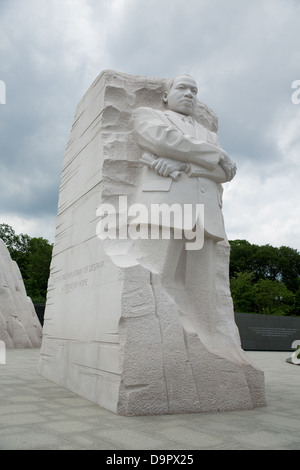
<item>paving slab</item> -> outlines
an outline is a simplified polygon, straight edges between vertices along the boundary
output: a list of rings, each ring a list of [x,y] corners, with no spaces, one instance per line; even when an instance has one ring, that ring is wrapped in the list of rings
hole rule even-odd
[[[300,367],[286,362],[290,352],[258,351],[247,352],[250,358],[265,374],[267,406],[250,410],[229,412],[131,417],[118,416],[48,380],[38,374],[37,367],[40,351],[36,349],[7,349],[6,364],[0,364],[0,450],[95,450],[118,451],[159,450],[300,450]]]

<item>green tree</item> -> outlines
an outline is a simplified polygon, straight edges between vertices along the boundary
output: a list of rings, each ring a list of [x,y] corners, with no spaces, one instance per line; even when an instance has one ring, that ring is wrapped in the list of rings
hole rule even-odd
[[[267,245],[259,246],[255,245],[255,251],[253,263],[253,271],[255,275],[255,280],[264,279],[274,280],[281,276],[280,275],[279,249],[268,244]]]
[[[294,296],[295,295],[294,307],[291,313],[296,316],[300,316],[300,288],[295,292]]]
[[[16,234],[12,227],[6,224],[0,224],[0,237],[5,243],[10,253],[12,259],[18,263],[28,296],[36,303],[44,303],[46,299],[47,286],[49,275],[50,265],[52,253],[52,245],[46,240],[42,238],[32,238],[25,234]]]
[[[295,295],[289,290],[287,288],[284,283],[277,280],[264,279],[260,279],[254,286],[254,290],[255,300],[258,312],[261,313],[275,315],[288,315],[293,308],[295,299]]]
[[[31,238],[25,234],[21,234],[17,235],[12,227],[7,224],[0,224],[0,237],[6,245],[10,253],[12,259],[17,263],[22,275],[23,279],[27,278],[26,277],[27,261],[27,255]]]
[[[265,279],[259,279],[256,283],[254,273],[240,272],[230,280],[231,290],[235,311],[243,313],[259,313],[277,315],[289,315],[294,309],[296,296],[289,290],[287,288],[284,283],[277,280]]]
[[[280,269],[281,280],[284,282],[288,289],[295,293],[297,291],[300,289],[300,254],[297,250],[284,246],[280,246],[278,254],[278,262]]]
[[[24,243],[22,241],[22,237],[24,237],[24,235],[16,235],[16,234],[12,227],[7,224],[0,224],[0,238],[3,240],[7,247],[10,252],[15,251],[22,251],[24,247]]]
[[[234,309],[236,312],[249,313],[256,311],[255,294],[255,290],[253,282],[254,278],[254,274],[250,272],[238,272],[235,277],[232,277],[230,281],[231,293],[234,305]]]
[[[263,279],[278,280],[284,282],[288,289],[295,293],[300,287],[300,254],[297,250],[284,246],[278,248],[267,244],[260,246],[252,244],[245,240],[235,240],[230,242],[231,249],[230,268],[230,277],[234,277],[237,272],[252,272],[256,281]]]
[[[244,240],[237,239],[237,240],[230,241],[231,250],[230,255],[230,278],[233,278],[237,273],[242,272],[253,272],[254,270],[255,259],[257,246],[255,245],[251,245],[248,241]]]
[[[48,241],[42,238],[32,238],[29,243],[29,247],[27,255],[26,280],[26,287],[28,295],[37,303],[43,303],[46,297],[48,280],[49,276],[49,271],[52,253],[52,247],[48,242]]]
[[[277,248],[267,244],[262,246],[251,244],[245,240],[235,240],[230,242],[231,248],[230,271],[230,275],[232,295],[236,311],[250,311],[260,313],[267,313],[285,315],[300,315],[300,253],[296,250],[284,246]]]

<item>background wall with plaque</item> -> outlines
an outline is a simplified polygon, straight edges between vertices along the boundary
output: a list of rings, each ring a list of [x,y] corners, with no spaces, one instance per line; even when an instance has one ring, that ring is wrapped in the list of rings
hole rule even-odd
[[[270,315],[260,314],[235,313],[235,320],[240,332],[243,350],[292,351],[292,343],[297,340],[300,340],[300,317],[290,317]]]

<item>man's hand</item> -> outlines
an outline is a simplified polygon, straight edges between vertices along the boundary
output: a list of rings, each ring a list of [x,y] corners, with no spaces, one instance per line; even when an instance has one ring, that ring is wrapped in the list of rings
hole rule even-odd
[[[159,157],[151,164],[152,168],[155,172],[161,176],[165,176],[166,177],[168,176],[175,171],[184,171],[186,168],[186,163],[184,163],[179,161],[171,160],[173,159]]]
[[[237,170],[236,164],[235,164],[224,150],[222,150],[220,158],[219,163],[221,167],[224,171],[228,179],[228,181],[231,181],[235,175]]]

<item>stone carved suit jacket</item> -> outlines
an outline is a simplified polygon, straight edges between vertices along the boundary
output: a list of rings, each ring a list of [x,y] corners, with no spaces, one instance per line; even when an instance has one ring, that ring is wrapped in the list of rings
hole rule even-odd
[[[151,204],[180,204],[183,208],[183,204],[204,204],[204,221],[199,221],[204,228],[206,236],[218,240],[226,239],[222,211],[222,195],[223,189],[220,183],[228,181],[225,173],[219,165],[220,151],[217,135],[205,128],[199,123],[193,120],[189,122],[185,116],[172,111],[161,111],[143,107],[137,109],[134,113],[134,129],[136,141],[141,149],[155,158],[164,157],[187,163],[187,170],[182,172],[177,182],[170,177],[157,175],[151,168],[144,166],[139,189],[137,193],[136,202],[146,205],[150,213]],[[196,213],[194,213],[191,227],[183,227],[191,230],[196,224]]]

